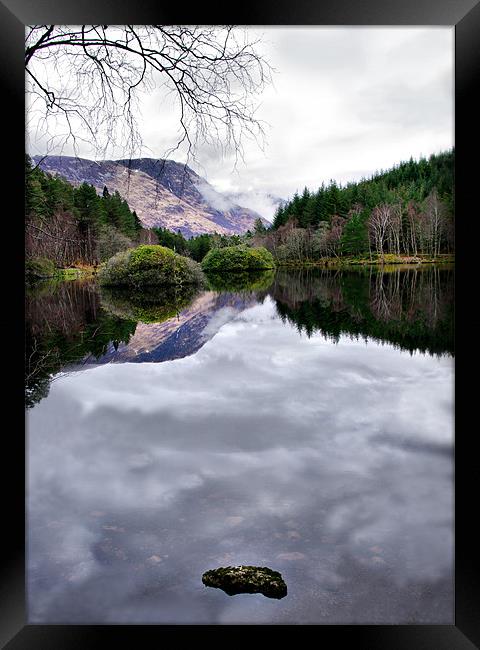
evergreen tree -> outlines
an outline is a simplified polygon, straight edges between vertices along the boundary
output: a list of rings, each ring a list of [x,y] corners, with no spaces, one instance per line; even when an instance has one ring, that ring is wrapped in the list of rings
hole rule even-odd
[[[38,168],[33,168],[30,157],[26,154],[25,163],[25,201],[26,215],[27,219],[38,218],[46,218],[49,212],[47,198],[43,189],[41,179],[43,172]]]
[[[141,222],[137,215],[136,211],[133,211],[132,214],[134,227],[135,237],[139,237],[138,236],[143,227]]]
[[[78,216],[79,222],[82,228],[86,228],[88,226],[96,229],[103,220],[104,213],[101,200],[93,186],[83,182],[74,194],[74,203]]]
[[[275,213],[274,218],[272,224],[272,229],[276,230],[287,222],[288,215],[283,205],[279,205]]]
[[[312,194],[305,188],[301,197],[296,193],[290,201],[276,212],[271,229],[272,233],[292,218],[297,219],[297,225],[303,228],[313,227],[318,228],[319,224],[325,222],[331,224],[336,216],[346,218],[350,217],[352,208],[359,203],[365,207],[362,219],[356,218],[347,225],[343,238],[345,251],[360,251],[363,245],[366,222],[375,209],[382,204],[392,206],[392,225],[389,236],[390,245],[407,252],[412,247],[417,250],[416,240],[418,233],[426,228],[417,222],[414,233],[412,229],[412,214],[422,214],[421,207],[429,197],[435,195],[442,204],[442,232],[450,234],[442,236],[441,244],[444,250],[450,250],[453,245],[453,222],[454,200],[453,175],[454,150],[416,160],[412,158],[395,166],[391,170],[375,172],[371,178],[349,183],[344,188],[332,180],[326,187],[323,183],[316,193]],[[411,205],[408,213],[407,205]]]
[[[254,223],[254,230],[255,234],[263,234],[266,232],[266,228],[261,219],[262,218],[257,218]]]
[[[343,254],[352,255],[362,254],[368,250],[368,233],[364,215],[360,210],[352,214],[344,226],[341,241],[341,249]]]

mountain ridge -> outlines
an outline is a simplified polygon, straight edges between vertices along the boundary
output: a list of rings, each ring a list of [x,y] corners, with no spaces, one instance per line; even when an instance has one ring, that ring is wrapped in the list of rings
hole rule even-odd
[[[128,202],[131,209],[135,210],[142,224],[147,228],[160,227],[182,232],[184,236],[189,237],[204,233],[241,234],[254,227],[255,221],[259,218],[266,224],[270,223],[253,210],[238,205],[228,197],[218,192],[204,179],[185,164],[166,159],[144,158],[97,161],[69,156],[33,156],[33,160],[44,172],[60,176],[75,186],[85,182],[94,186],[99,195],[105,186],[111,194],[116,191]]]

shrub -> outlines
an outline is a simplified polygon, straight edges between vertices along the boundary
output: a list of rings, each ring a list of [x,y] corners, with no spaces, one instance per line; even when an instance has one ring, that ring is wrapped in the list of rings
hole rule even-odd
[[[118,253],[108,260],[102,267],[99,273],[100,284],[108,286],[126,286],[138,288],[148,286],[169,286],[200,285],[204,284],[204,278],[200,265],[196,262],[190,259],[174,253],[172,250],[158,245],[143,245],[136,248]]]
[[[49,278],[54,276],[56,271],[54,262],[49,259],[41,257],[26,259],[25,269],[26,277],[31,280],[45,278]]]
[[[203,270],[209,272],[232,271],[249,271],[269,269],[275,268],[274,260],[270,252],[265,247],[253,248],[242,245],[211,249],[202,261],[202,266]]]

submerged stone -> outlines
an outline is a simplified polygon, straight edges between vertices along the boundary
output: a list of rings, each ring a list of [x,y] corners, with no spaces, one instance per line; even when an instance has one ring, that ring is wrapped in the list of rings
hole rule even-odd
[[[246,566],[226,567],[222,567],[205,572],[202,577],[202,582],[207,586],[221,589],[230,596],[242,593],[262,593],[265,597],[280,599],[287,595],[287,586],[279,572],[274,571],[267,567]]]

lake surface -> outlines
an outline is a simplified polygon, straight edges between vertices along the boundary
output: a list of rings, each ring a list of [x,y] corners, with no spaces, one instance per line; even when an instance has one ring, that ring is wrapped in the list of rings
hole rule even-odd
[[[454,624],[453,579],[453,269],[431,267],[356,271],[279,272],[258,277],[217,279],[210,290],[184,294],[149,292],[139,296],[99,289],[94,282],[45,283],[29,292],[27,302],[27,546],[28,618],[30,623],[93,623]],[[289,595],[278,601],[256,594],[229,595],[201,584],[202,573],[215,567],[241,564],[267,566],[282,573]]]

